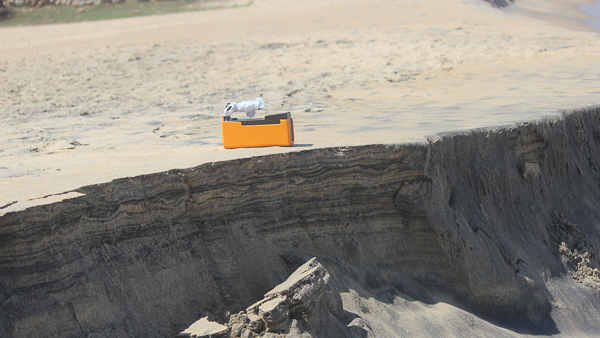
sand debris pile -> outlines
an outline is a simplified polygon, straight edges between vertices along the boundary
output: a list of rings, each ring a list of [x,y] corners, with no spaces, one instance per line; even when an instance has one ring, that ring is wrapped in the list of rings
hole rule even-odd
[[[584,235],[578,230],[577,225],[572,223],[561,214],[555,212],[552,226],[555,232],[551,236],[557,246],[558,255],[571,276],[575,281],[596,290],[600,291],[600,272],[598,269],[598,259],[595,248],[588,240],[586,235]]]

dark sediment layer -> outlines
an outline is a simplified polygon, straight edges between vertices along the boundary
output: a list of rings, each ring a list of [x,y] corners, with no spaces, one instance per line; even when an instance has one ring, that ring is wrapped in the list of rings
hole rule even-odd
[[[172,337],[207,313],[223,323],[225,310],[235,312],[245,309],[282,281],[307,258],[317,256],[338,274],[355,281],[376,298],[383,289],[427,303],[446,302],[516,333],[547,334],[563,332],[593,334],[600,312],[597,248],[600,244],[600,107],[571,112],[560,117],[513,127],[442,136],[422,145],[372,146],[320,149],[201,165],[195,168],[122,179],[79,189],[85,196],[0,216],[0,337],[51,336]],[[577,304],[586,298],[585,314]],[[562,313],[556,304],[573,308]]]
[[[484,0],[488,2],[493,5],[492,6],[501,8],[506,7],[513,3],[515,1],[513,0]]]

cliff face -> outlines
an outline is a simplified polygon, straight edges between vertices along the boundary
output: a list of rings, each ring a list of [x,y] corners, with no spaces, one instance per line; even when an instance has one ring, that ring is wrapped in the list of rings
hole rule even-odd
[[[156,337],[173,336],[207,313],[224,322],[224,311],[237,312],[251,305],[313,255],[328,264],[341,279],[353,280],[374,297],[386,301],[382,290],[432,304],[443,301],[518,333],[589,332],[600,311],[597,247],[600,243],[600,107],[570,113],[560,118],[503,129],[478,131],[439,137],[428,144],[320,149],[202,165],[198,167],[124,179],[78,189],[85,196],[0,216],[0,336],[34,336],[42,332],[49,336],[141,336]],[[566,312],[556,308],[558,303],[573,309]],[[585,312],[576,305],[586,298]],[[377,322],[371,324],[377,336]]]

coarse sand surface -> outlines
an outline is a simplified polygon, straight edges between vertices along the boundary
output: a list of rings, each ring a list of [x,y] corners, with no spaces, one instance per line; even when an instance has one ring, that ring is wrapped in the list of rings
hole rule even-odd
[[[408,1],[374,0],[295,1],[289,0],[257,0],[249,7],[71,24],[1,28],[0,41],[0,214],[79,195],[71,189],[115,179],[238,158],[324,147],[387,143],[427,142],[434,134],[477,128],[501,126],[542,118],[575,108],[600,104],[600,33],[582,23],[587,18],[571,0],[521,0],[501,10],[482,0]],[[253,99],[262,94],[269,113],[290,111],[294,119],[295,142],[294,146],[227,150],[222,147],[220,116],[226,103]]]

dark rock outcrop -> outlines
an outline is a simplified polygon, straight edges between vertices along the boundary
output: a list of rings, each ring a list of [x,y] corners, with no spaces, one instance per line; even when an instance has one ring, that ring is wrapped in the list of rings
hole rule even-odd
[[[429,304],[443,301],[516,333],[551,334],[568,329],[580,334],[594,334],[600,313],[600,299],[594,286],[599,261],[595,250],[600,244],[600,109],[595,107],[538,122],[494,130],[481,130],[438,137],[427,144],[388,146],[380,145],[312,150],[202,165],[194,168],[128,178],[78,189],[84,196],[0,216],[0,337],[22,337],[43,334],[50,337],[106,336],[121,337],[141,336],[154,337],[174,336],[202,316],[226,324],[226,311],[239,312],[263,297],[266,292],[286,279],[308,257],[319,257],[338,277],[354,281],[377,299],[384,288]],[[585,299],[586,308],[570,304]],[[370,321],[376,336],[380,326]],[[562,329],[554,320],[560,314]],[[563,312],[564,304],[571,306],[569,312]]]

